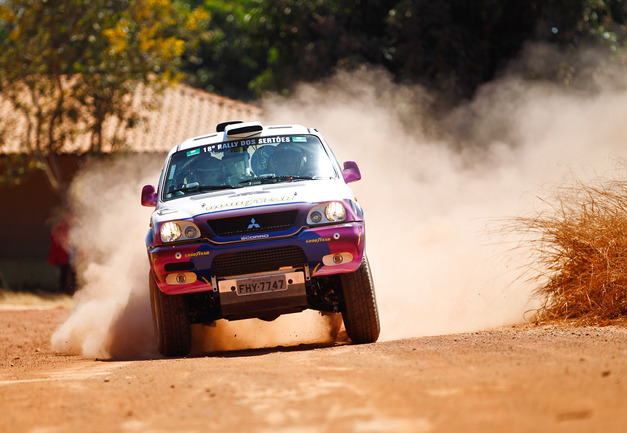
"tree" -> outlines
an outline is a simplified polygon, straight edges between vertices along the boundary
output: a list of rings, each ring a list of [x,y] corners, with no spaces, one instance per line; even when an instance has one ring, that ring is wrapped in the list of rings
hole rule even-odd
[[[349,67],[367,63],[385,63],[386,59],[382,48],[385,35],[385,21],[388,12],[395,2],[388,0],[358,0],[351,2],[335,0],[243,0],[235,1],[213,0],[185,0],[191,7],[200,5],[211,14],[210,31],[212,36],[210,41],[200,44],[199,50],[186,56],[185,71],[189,73],[187,80],[192,85],[241,99],[248,99],[259,96],[266,91],[285,93],[297,82],[313,80],[332,75],[338,66]]]
[[[459,0],[356,0],[351,2],[331,0],[181,0],[212,12],[210,30],[214,36],[208,44],[200,44],[200,50],[188,56],[184,68],[190,75],[190,84],[238,98],[253,98],[268,90],[287,94],[297,82],[318,80],[332,74],[338,68],[353,68],[365,64],[381,65],[390,71],[397,81],[405,83],[420,83],[432,89],[445,100],[455,101],[471,97],[477,88],[492,79],[519,55],[528,42],[541,41],[567,50],[582,44],[607,47],[615,60],[627,61],[625,50],[627,38],[627,0],[479,0],[472,2]]]
[[[261,11],[262,0],[244,0],[234,1],[212,0],[201,1],[187,0],[191,7],[195,7],[198,2],[212,16],[208,29],[211,36],[208,40],[200,41],[195,51],[185,53],[183,68],[188,75],[185,79],[188,84],[213,92],[244,100],[251,99],[252,93],[248,84],[266,67],[268,56],[268,44],[264,38],[253,38],[254,28],[266,20]]]
[[[438,90],[452,100],[468,97],[480,85],[490,80],[505,63],[517,55],[525,42],[531,38],[541,12],[538,0],[523,2],[516,0],[480,0],[473,2],[454,0],[435,2],[427,0],[404,0],[398,2],[390,12],[387,22],[390,36],[390,68],[399,80],[420,83]]]
[[[258,94],[267,90],[287,93],[295,83],[312,81],[333,75],[337,68],[350,69],[366,64],[388,64],[385,49],[387,37],[385,23],[390,10],[397,1],[387,0],[356,0],[349,2],[338,0],[274,0],[264,2],[261,8],[261,14],[264,18],[263,22],[254,27],[253,39],[266,41],[268,48],[268,60],[265,69],[251,82],[250,87]]]
[[[70,144],[79,137],[88,137],[90,153],[103,153],[103,125],[108,118],[116,118],[119,130],[134,126],[140,107],[129,102],[139,86],[155,89],[180,79],[179,66],[187,44],[197,41],[208,15],[205,11],[187,9],[183,4],[160,0],[6,0],[0,3],[0,95],[3,103],[10,106],[12,115],[0,121],[0,147],[19,142],[19,150],[27,157],[22,159],[29,167],[43,170],[52,190],[63,198],[65,192],[57,162],[58,154],[79,151]],[[21,175],[18,169],[12,176]]]

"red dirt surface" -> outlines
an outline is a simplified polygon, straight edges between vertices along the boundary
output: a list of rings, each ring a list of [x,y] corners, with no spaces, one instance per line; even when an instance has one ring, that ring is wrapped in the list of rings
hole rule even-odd
[[[185,358],[115,361],[54,354],[49,343],[53,331],[70,315],[67,308],[37,309],[14,309],[0,308],[0,432],[171,432],[176,431],[285,432],[624,432],[627,425],[627,328],[624,323],[605,327],[520,326],[463,334],[417,338],[364,345],[310,345],[207,354]]]

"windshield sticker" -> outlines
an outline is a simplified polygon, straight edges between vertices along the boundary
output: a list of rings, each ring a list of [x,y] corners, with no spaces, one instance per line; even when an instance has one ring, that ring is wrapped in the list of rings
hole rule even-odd
[[[172,164],[169,174],[168,180],[172,180],[176,171],[176,164]]]
[[[293,137],[287,136],[275,136],[271,137],[256,138],[237,140],[213,144],[191,150],[186,153],[187,157],[197,155],[202,152],[205,153],[218,152],[234,148],[249,146],[272,144],[287,143],[293,142],[298,143],[307,143],[309,139],[305,136],[297,136]]]
[[[209,145],[202,148],[202,152],[217,152],[229,149],[234,148],[245,146],[250,146],[258,144],[258,139],[246,139],[244,140],[240,140]]]
[[[269,197],[247,199],[212,205],[207,206],[206,208],[208,211],[212,211],[220,209],[235,207],[245,207],[257,205],[277,203],[291,201],[295,199],[294,195],[287,196]]]
[[[273,137],[259,138],[259,144],[264,144],[281,143],[285,143],[290,142],[290,137],[282,136],[277,136]]]

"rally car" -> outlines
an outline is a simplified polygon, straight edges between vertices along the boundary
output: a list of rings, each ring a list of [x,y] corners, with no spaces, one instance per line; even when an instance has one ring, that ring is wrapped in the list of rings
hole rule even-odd
[[[355,343],[375,342],[381,332],[372,275],[365,252],[365,233],[364,212],[347,184],[362,178],[356,162],[346,161],[341,168],[331,149],[317,130],[297,125],[264,126],[259,122],[233,122],[219,123],[214,133],[189,139],[174,147],[167,156],[157,188],[146,184],[141,193],[141,205],[155,207],[146,239],[146,244],[150,265],[149,284],[154,328],[160,353],[165,356],[186,356],[191,350],[191,324],[210,324],[219,319],[236,320],[254,318],[270,321],[283,314],[300,312],[306,309],[341,313],[348,337]]]

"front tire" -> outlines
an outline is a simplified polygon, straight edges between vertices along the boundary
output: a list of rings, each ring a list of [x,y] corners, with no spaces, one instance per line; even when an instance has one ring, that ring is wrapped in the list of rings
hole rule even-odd
[[[380,332],[380,325],[373,280],[367,258],[364,254],[360,267],[355,271],[351,273],[341,275],[341,282],[344,301],[344,308],[342,315],[344,323],[348,336],[352,342],[357,344],[374,342],[378,339]]]
[[[149,278],[150,293],[153,323],[158,349],[161,354],[168,357],[187,356],[191,349],[191,326],[189,318],[186,300],[182,295],[169,295],[165,294],[159,289],[151,271]]]

